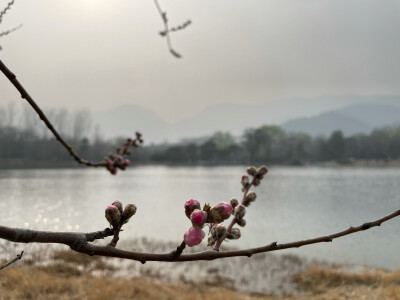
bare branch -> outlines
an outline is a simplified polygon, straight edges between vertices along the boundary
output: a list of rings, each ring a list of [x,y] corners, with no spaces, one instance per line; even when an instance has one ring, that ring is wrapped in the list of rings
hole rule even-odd
[[[365,223],[356,227],[349,227],[348,229],[329,235],[289,243],[281,244],[274,242],[268,245],[260,247],[241,250],[221,251],[210,250],[191,254],[183,254],[177,257],[175,250],[169,253],[161,254],[144,253],[121,250],[110,246],[98,246],[88,243],[91,241],[113,235],[113,230],[109,229],[102,231],[88,234],[69,232],[51,232],[12,228],[0,226],[0,238],[14,242],[25,243],[55,243],[69,245],[73,250],[93,256],[95,255],[120,258],[139,261],[143,263],[147,261],[165,261],[163,262],[212,260],[229,257],[244,256],[250,257],[255,254],[280,250],[291,248],[298,248],[302,246],[325,242],[332,242],[332,240],[343,236],[366,230],[375,226],[379,226],[383,223],[400,215],[400,209],[391,214],[371,222]]]
[[[16,258],[15,258],[9,262],[1,266],[0,265],[0,270],[1,270],[7,267],[21,259],[23,255],[24,251],[21,252],[21,253],[16,256]]]
[[[23,26],[22,24],[16,27],[6,31],[0,32],[0,37],[6,36],[7,35],[17,30]]]
[[[0,59],[0,69],[3,73],[20,93],[22,98],[26,100],[32,107],[39,116],[41,120],[45,123],[47,127],[61,144],[63,145],[74,159],[80,164],[93,167],[105,167],[109,168],[107,161],[95,162],[88,161],[80,157],[72,148],[61,136],[56,130],[43,112],[33,99],[17,79],[15,75],[10,71],[4,63]],[[126,144],[124,146],[124,150],[126,155],[127,148],[131,145],[134,147],[136,147],[144,141],[141,138],[141,134],[137,132],[135,140],[128,139]],[[127,166],[121,166],[123,170]]]
[[[0,12],[0,25],[1,23],[3,18],[7,11],[10,10],[15,1],[16,0],[13,0],[9,2],[5,8],[1,11]]]
[[[159,13],[164,24],[164,30],[159,32],[161,36],[166,38],[168,48],[170,52],[174,57],[179,58],[183,58],[181,57],[183,56],[173,49],[170,37],[170,32],[174,32],[185,29],[185,28],[191,24],[191,20],[188,20],[181,25],[177,26],[178,27],[169,28],[168,22],[167,13],[163,11],[162,10],[159,4],[158,0],[154,0],[155,5]]]

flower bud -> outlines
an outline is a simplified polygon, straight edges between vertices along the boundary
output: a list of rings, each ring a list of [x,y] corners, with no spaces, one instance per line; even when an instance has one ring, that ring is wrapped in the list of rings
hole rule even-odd
[[[114,227],[120,226],[119,225],[121,217],[121,216],[120,212],[117,207],[113,205],[108,205],[105,211],[105,216],[108,222]]]
[[[190,218],[190,216],[195,209],[200,209],[200,204],[197,200],[193,199],[189,199],[191,200],[186,201],[184,207],[186,216],[189,218]]]
[[[110,170],[110,171],[112,175],[116,175],[117,173],[117,169],[114,168]]]
[[[256,198],[256,194],[252,191],[250,191],[246,196],[244,200],[244,206],[248,207],[252,201],[253,202],[254,202]]]
[[[259,167],[257,170],[257,174],[261,175],[262,176],[266,175],[268,172],[268,167],[264,165],[264,166]]]
[[[195,227],[190,227],[184,234],[184,240],[186,244],[190,247],[200,244],[203,239],[205,235],[204,231],[200,229]]]
[[[242,218],[243,219],[237,219],[237,224],[242,227],[245,227],[246,224],[246,220]]]
[[[253,166],[249,167],[248,166],[247,171],[248,175],[255,176],[257,175],[257,169]]]
[[[121,214],[123,211],[123,206],[121,202],[117,200],[116,200],[111,204],[116,207],[117,207]]]
[[[257,178],[253,181],[254,186],[258,186],[260,184],[260,180],[261,179]]]
[[[246,210],[244,206],[242,205],[238,205],[235,209],[234,211],[234,215],[236,219],[242,219],[244,216],[246,212]]]
[[[125,159],[124,162],[125,166],[130,166],[131,163],[129,159]]]
[[[221,224],[217,224],[219,225],[214,226],[217,239],[218,238],[219,238],[223,237],[226,233],[227,231],[225,226]]]
[[[210,209],[208,216],[207,222],[212,223],[220,223],[229,218],[232,213],[233,207],[232,209],[232,205],[226,202],[221,202],[215,206]]]
[[[245,174],[243,176],[242,174],[241,183],[243,187],[244,188],[248,187],[250,183],[249,181],[249,177]]]
[[[227,238],[230,239],[239,239],[241,237],[241,233],[239,228],[232,228],[230,232],[228,233]]]
[[[230,201],[230,203],[233,209],[239,204],[238,200],[235,198],[231,198]]]
[[[132,204],[127,204],[122,214],[121,219],[123,222],[123,224],[127,223],[132,216],[136,214],[137,209],[136,205]]]
[[[207,213],[204,211],[197,209],[195,209],[190,216],[191,221],[193,226],[199,228],[203,228],[204,224],[206,223],[207,217]]]

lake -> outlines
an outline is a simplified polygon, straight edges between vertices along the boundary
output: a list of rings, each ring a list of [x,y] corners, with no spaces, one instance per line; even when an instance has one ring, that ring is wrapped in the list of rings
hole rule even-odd
[[[191,226],[183,211],[184,202],[193,197],[203,204],[207,202],[214,204],[235,197],[239,199],[241,195],[240,179],[245,170],[245,166],[213,167],[184,167],[144,166],[135,167],[111,177],[104,169],[54,169],[0,170],[0,188],[2,196],[0,204],[0,220],[2,225],[44,230],[89,232],[103,229],[109,225],[103,215],[107,205],[117,199],[125,204],[134,203],[138,208],[137,213],[125,227],[120,239],[131,239],[144,236],[156,240],[181,242],[183,233]],[[270,167],[270,171],[259,187],[253,189],[258,195],[257,200],[247,210],[246,218],[247,224],[242,230],[242,238],[227,245],[243,248],[261,246],[276,241],[283,243],[326,235],[382,217],[400,208],[400,169],[381,168]],[[377,266],[391,269],[400,267],[400,217],[369,230],[340,238],[333,241],[280,252],[335,262]]]

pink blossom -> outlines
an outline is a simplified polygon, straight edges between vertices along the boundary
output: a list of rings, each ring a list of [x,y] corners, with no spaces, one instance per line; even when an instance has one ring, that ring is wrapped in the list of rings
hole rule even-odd
[[[190,216],[191,221],[193,226],[198,228],[202,228],[206,222],[207,218],[207,213],[201,210],[197,209],[195,209]]]
[[[186,244],[190,247],[200,244],[205,236],[205,235],[204,231],[200,229],[195,227],[190,227],[184,234],[184,240]]]

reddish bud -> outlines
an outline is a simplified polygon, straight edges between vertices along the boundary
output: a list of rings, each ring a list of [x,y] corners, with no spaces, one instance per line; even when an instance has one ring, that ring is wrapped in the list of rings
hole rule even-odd
[[[190,227],[184,234],[184,240],[186,244],[190,247],[200,244],[205,236],[205,235],[204,231],[200,229],[195,227]]]
[[[121,214],[123,210],[123,206],[121,202],[117,200],[116,200],[111,204],[116,207],[117,207],[120,212]]]
[[[186,216],[189,218],[190,218],[190,216],[195,209],[200,209],[200,203],[195,199],[191,199],[187,201],[186,200],[184,207]]]
[[[198,228],[202,228],[206,222],[207,218],[207,213],[204,211],[197,209],[195,209],[190,216],[191,221],[193,226]]]
[[[114,227],[119,226],[121,214],[117,207],[113,205],[108,205],[105,211],[105,216],[108,222]]]

